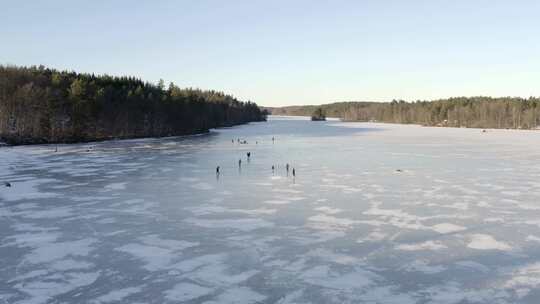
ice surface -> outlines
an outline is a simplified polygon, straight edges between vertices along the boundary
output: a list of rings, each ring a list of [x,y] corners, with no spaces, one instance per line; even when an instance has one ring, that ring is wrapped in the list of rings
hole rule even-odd
[[[97,142],[89,153],[85,144],[50,146],[0,147],[0,182],[9,181],[13,187],[0,187],[0,303],[405,303],[540,303],[540,164],[538,158],[540,135],[537,131],[454,129],[384,124],[327,122],[313,123],[308,120],[273,118],[268,122],[215,130],[203,136]],[[297,171],[295,179],[284,170],[287,162]],[[251,143],[243,146],[230,141],[239,137]],[[215,167],[220,165],[222,174],[216,176]],[[248,162],[246,152],[253,153]],[[243,160],[239,171],[238,158]]]
[[[257,218],[249,218],[227,219],[211,219],[193,218],[189,218],[184,221],[193,225],[207,228],[224,229],[228,229],[244,231],[250,231],[255,230],[261,228],[269,228],[275,225],[271,222]]]
[[[141,291],[141,287],[127,287],[129,288],[124,288],[110,291],[108,293],[98,297],[90,302],[90,303],[94,304],[109,303],[117,303],[122,301],[126,299],[126,297],[130,296],[137,293]]]
[[[259,303],[266,299],[266,296],[258,293],[246,287],[234,287],[236,288],[229,289],[224,292],[211,301],[203,302],[209,304],[229,304],[244,303],[248,304],[255,303]]]
[[[177,302],[183,302],[199,298],[200,297],[212,293],[213,289],[206,287],[190,283],[180,283],[176,285],[175,284],[174,288],[165,292],[165,298],[172,301]]]

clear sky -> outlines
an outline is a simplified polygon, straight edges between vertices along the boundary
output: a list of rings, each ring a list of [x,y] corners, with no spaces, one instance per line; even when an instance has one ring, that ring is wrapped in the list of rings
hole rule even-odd
[[[0,0],[0,64],[45,65],[53,68],[118,75],[133,75],[155,83],[161,78],[180,86],[219,90],[268,106],[299,104],[314,104],[350,100],[386,101],[397,98],[409,100],[478,95],[505,96],[540,96],[540,1],[452,0],[290,1],[265,0],[227,1],[127,1],[105,0],[80,1]]]

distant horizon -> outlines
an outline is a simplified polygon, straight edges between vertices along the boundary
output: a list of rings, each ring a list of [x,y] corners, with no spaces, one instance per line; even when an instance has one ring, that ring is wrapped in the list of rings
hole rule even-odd
[[[181,1],[140,2],[135,5],[126,0],[81,2],[61,0],[52,2],[6,2],[0,11],[1,41],[0,57],[3,64],[26,66],[43,64],[48,67],[100,74],[129,75],[154,83],[161,79],[179,86],[223,91],[242,100],[250,100],[264,106],[316,105],[347,100],[367,100],[375,102],[387,102],[393,99],[413,100],[432,100],[458,96],[540,96],[540,86],[536,83],[540,76],[540,21],[537,17],[540,7],[540,2],[525,0],[516,2],[479,0],[475,1],[430,2],[417,0],[384,2],[371,0],[333,3],[306,1],[239,1],[223,3],[205,0],[195,2]]]

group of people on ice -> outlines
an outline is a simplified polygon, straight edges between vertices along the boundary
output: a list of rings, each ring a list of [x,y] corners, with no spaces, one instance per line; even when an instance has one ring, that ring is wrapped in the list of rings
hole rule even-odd
[[[290,165],[288,163],[285,165],[287,177],[288,176],[289,176],[290,169]],[[243,140],[237,139],[238,144],[247,144],[247,140]],[[219,177],[220,173],[220,166],[216,166],[216,176]],[[248,163],[249,162],[251,158],[251,153],[249,150],[246,154],[247,158]],[[238,165],[239,169],[241,169],[242,163],[242,159],[238,159]],[[296,176],[296,172],[295,168],[292,168],[292,175],[294,179]],[[271,165],[272,174],[274,174],[276,169],[275,165]],[[274,143],[276,138],[272,137],[272,138],[272,143]],[[234,139],[232,141],[234,144]]]

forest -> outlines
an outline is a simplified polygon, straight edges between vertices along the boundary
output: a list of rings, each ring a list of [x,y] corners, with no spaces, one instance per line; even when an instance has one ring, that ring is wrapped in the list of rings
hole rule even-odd
[[[266,112],[250,101],[244,102],[221,92],[179,87],[171,83],[166,87],[162,79],[157,85],[132,77],[120,77],[80,73],[50,69],[43,66],[21,67],[0,65],[0,140],[10,144],[25,144],[92,141],[110,139],[173,136],[206,132],[211,128],[230,126],[249,122],[266,120]]]
[[[391,123],[416,124],[427,126],[435,126],[485,128],[537,129],[540,119],[540,98],[530,97],[531,98],[504,97],[498,98],[478,96],[479,97],[459,97],[429,101],[420,101],[408,102],[401,100],[394,100],[390,102],[342,102],[327,104],[319,106],[293,106],[277,108],[266,108],[274,115],[295,115],[310,116],[319,107],[325,112],[327,117],[337,117],[347,121],[373,121]]]

